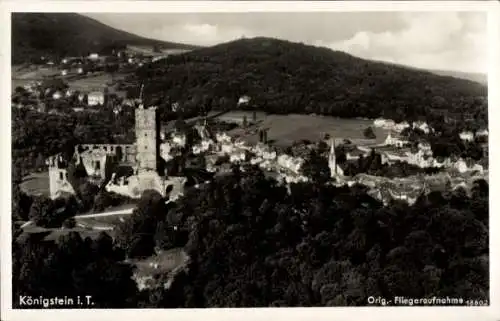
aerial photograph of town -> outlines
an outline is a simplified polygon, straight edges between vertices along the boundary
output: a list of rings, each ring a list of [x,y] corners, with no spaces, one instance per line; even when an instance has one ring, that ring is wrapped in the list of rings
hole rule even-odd
[[[11,155],[12,309],[245,308],[297,307],[490,306],[487,26],[485,12],[383,12],[83,13],[11,13]]]

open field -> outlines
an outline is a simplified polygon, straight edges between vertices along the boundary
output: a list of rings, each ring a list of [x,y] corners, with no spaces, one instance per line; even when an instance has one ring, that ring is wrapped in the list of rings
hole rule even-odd
[[[134,260],[130,262],[135,265],[137,269],[137,274],[142,275],[153,275],[163,273],[167,273],[172,271],[184,265],[188,259],[187,255],[182,248],[175,248],[167,251],[163,251],[160,253],[142,260]],[[155,264],[159,264],[156,269],[153,265]]]
[[[44,78],[58,75],[61,72],[55,67],[38,67],[12,68],[12,79],[23,80],[40,80]]]
[[[257,112],[257,120],[260,122],[259,127],[264,128],[269,128],[268,136],[268,140],[275,144],[283,146],[291,145],[294,141],[298,141],[304,139],[315,141],[323,138],[327,132],[332,138],[341,139],[348,139],[357,144],[378,144],[383,142],[387,135],[388,131],[380,128],[373,128],[377,138],[375,139],[366,139],[363,134],[364,129],[373,125],[373,121],[364,119],[344,119],[326,116],[289,114],[291,115],[267,115],[261,112]],[[238,111],[234,111],[223,115],[220,119],[227,121],[231,121],[238,122],[245,114],[250,121],[252,117],[252,112]],[[255,144],[258,140],[258,134],[245,136],[245,140]],[[235,134],[242,131],[240,129],[236,129],[231,133]]]
[[[49,179],[48,172],[44,172],[32,173],[24,178],[20,185],[21,190],[30,195],[42,195],[49,196]]]
[[[58,75],[61,72],[55,68],[51,67],[13,67],[11,74],[11,90],[14,91],[16,87],[21,87],[30,83],[34,81],[39,81],[45,78],[54,77]]]
[[[111,74],[107,73],[99,73],[99,74],[84,76],[86,77],[79,77],[67,80],[69,87],[73,90],[84,91],[84,92],[96,90],[100,90],[104,87],[111,84],[114,81],[116,81],[125,77],[125,75],[121,74],[116,74],[112,76]]]
[[[70,89],[77,91],[81,91],[86,92],[96,90],[102,90],[102,88],[116,81],[124,78],[126,74],[115,73],[113,76],[108,73],[101,72],[99,73],[83,76],[74,76],[62,77],[63,80],[68,83]],[[12,92],[17,87],[26,85],[34,81],[38,81],[49,78],[60,76],[60,70],[54,67],[21,67],[12,67]]]

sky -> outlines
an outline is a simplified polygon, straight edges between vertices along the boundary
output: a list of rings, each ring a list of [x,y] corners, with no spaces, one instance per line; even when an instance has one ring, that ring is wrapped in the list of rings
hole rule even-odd
[[[332,12],[279,13],[269,12],[253,13],[90,13],[86,15],[113,27],[143,36],[161,40],[207,46],[244,37],[248,38],[260,36],[271,37],[341,50],[362,58],[391,62],[426,69],[482,73],[486,73],[488,61],[487,46],[487,17],[485,13],[477,12]]]

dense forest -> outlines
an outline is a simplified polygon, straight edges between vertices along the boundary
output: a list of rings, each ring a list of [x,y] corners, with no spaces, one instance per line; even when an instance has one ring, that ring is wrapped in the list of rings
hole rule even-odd
[[[166,49],[192,49],[197,47],[195,46],[167,42],[145,38],[115,29],[88,17],[74,13],[12,13],[12,64],[27,63],[41,58],[41,56],[59,58],[66,56],[76,56],[87,55],[92,52],[111,53],[111,49],[122,49],[127,45],[159,46]]]
[[[254,38],[234,41],[173,56],[139,68],[133,81],[146,84],[146,96],[163,108],[169,108],[172,101],[180,101],[186,110],[205,107],[208,100],[211,109],[235,108],[237,99],[246,94],[252,101],[238,108],[257,109],[277,114],[298,113],[312,113],[343,117],[388,118],[398,121],[424,119],[432,125],[453,119],[468,127],[485,127],[487,123],[487,86],[476,82],[438,75],[425,71],[361,59],[342,52],[269,38]],[[129,87],[130,95],[137,95],[138,87]]]
[[[476,181],[470,199],[462,189],[444,193],[436,192],[420,196],[413,207],[396,201],[386,206],[367,195],[363,187],[335,187],[316,182],[308,184],[292,184],[290,193],[255,167],[246,168],[243,176],[236,166],[231,175],[219,177],[200,189],[193,190],[175,203],[166,205],[164,199],[156,192],[145,192],[133,215],[119,226],[114,244],[103,234],[96,241],[83,240],[76,234],[61,237],[57,245],[26,239],[14,246],[14,293],[28,292],[47,295],[88,294],[95,295],[96,307],[148,307],[153,308],[313,306],[367,305],[367,296],[380,296],[388,298],[395,296],[421,297],[446,296],[487,301],[489,297],[488,198],[488,184],[483,180]],[[152,254],[155,247],[166,249],[182,246],[191,258],[188,268],[177,277],[170,287],[138,291],[130,280],[132,270],[122,260]],[[161,284],[165,279],[161,277],[156,281]]]

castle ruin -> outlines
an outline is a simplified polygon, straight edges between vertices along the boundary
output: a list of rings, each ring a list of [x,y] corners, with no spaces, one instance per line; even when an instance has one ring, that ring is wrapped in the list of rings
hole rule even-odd
[[[146,108],[141,102],[135,111],[135,130],[136,138],[134,144],[82,144],[75,146],[73,161],[76,166],[83,166],[86,172],[89,181],[98,184],[106,179],[106,166],[113,166],[113,170],[120,166],[130,167],[132,175],[117,177],[117,173],[113,173],[106,186],[106,190],[134,198],[139,198],[145,190],[155,190],[165,197],[167,186],[173,185],[174,189],[173,193],[179,194],[185,181],[185,177],[167,177],[162,165],[166,160],[162,159],[160,152],[162,142],[160,121],[157,108],[153,107]],[[75,193],[74,188],[68,180],[68,167],[70,162],[63,159],[62,154],[49,157],[47,161],[49,168],[50,198],[55,199],[63,193]]]

